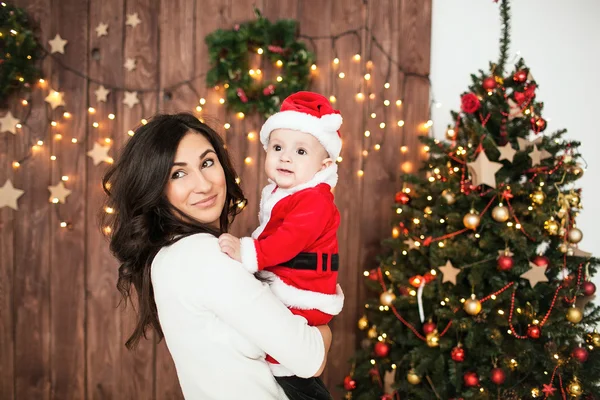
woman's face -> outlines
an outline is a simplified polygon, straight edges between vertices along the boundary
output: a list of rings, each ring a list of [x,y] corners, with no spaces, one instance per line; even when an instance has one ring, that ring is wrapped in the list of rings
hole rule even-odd
[[[226,181],[224,171],[221,165],[212,145],[203,135],[195,133],[187,133],[179,144],[170,173],[168,182],[165,190],[168,201],[179,210],[194,218],[201,223],[209,224],[219,229],[219,219],[223,209],[226,197]]]

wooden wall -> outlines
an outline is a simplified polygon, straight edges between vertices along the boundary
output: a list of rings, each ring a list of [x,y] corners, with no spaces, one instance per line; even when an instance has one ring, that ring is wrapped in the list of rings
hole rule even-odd
[[[0,185],[8,179],[25,192],[18,201],[19,210],[0,208],[0,399],[181,399],[174,367],[164,344],[146,340],[135,353],[127,351],[123,345],[132,328],[132,314],[117,308],[119,299],[115,286],[118,268],[95,221],[102,199],[100,180],[106,164],[95,166],[86,154],[95,143],[111,139],[110,157],[128,138],[127,131],[156,112],[192,111],[198,103],[198,94],[208,100],[201,114],[224,133],[250,203],[234,227],[234,234],[249,234],[255,225],[260,189],[265,182],[262,169],[263,151],[258,141],[247,139],[247,132],[258,132],[261,121],[256,116],[238,120],[218,105],[219,93],[206,88],[202,77],[172,90],[173,84],[206,73],[208,66],[204,36],[218,28],[227,28],[252,18],[254,4],[270,19],[291,18],[299,20],[301,34],[313,36],[318,67],[312,89],[327,95],[335,95],[344,119],[342,132],[344,143],[339,182],[335,192],[342,219],[339,233],[341,266],[340,281],[346,293],[345,309],[332,323],[334,340],[324,380],[333,391],[349,370],[348,360],[360,339],[355,323],[362,313],[365,294],[361,273],[373,267],[380,240],[390,234],[389,220],[393,195],[401,186],[399,174],[412,168],[423,155],[417,140],[429,115],[429,62],[432,0],[16,0],[38,22],[44,47],[57,32],[68,41],[64,54],[47,56],[42,64],[46,82],[35,87],[26,107],[17,96],[8,103],[13,114],[27,123],[16,134],[0,133]],[[136,89],[141,103],[131,109],[123,104],[123,90],[112,90],[106,103],[98,103],[94,93],[100,82],[107,86]],[[57,184],[63,175],[70,176],[65,186],[72,191],[65,204],[50,204],[48,186]],[[65,106],[52,111],[43,101],[51,88],[65,93]],[[340,37],[333,48],[331,40],[317,38],[363,27],[359,34]],[[137,12],[142,23],[135,28],[125,25],[128,14]],[[122,67],[127,57],[135,57],[138,67],[131,73]],[[109,24],[108,36],[97,37],[95,29],[101,21]],[[32,156],[15,169],[11,164],[30,152]],[[391,62],[371,40],[372,35],[392,58]],[[41,139],[45,144],[31,151],[31,145]],[[360,102],[355,95],[362,90],[366,98]],[[222,130],[224,122],[232,123],[231,130]],[[359,50],[362,56],[360,62],[352,59]],[[62,221],[70,222],[70,228],[60,228]],[[366,71],[372,76],[368,82],[362,78]],[[331,62],[336,56],[341,60],[338,66]],[[113,121],[107,118],[109,112],[117,115]],[[347,75],[343,80],[336,76],[342,71]],[[62,117],[67,110],[72,118]]]

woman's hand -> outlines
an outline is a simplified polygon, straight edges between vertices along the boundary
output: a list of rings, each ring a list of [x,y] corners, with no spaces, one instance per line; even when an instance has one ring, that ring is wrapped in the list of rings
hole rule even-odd
[[[221,251],[226,254],[231,258],[241,263],[241,253],[240,249],[241,245],[240,239],[230,234],[225,233],[220,236],[218,240]]]
[[[322,336],[324,344],[325,349],[325,353],[322,365],[321,366],[314,376],[317,377],[321,375],[326,365],[327,361],[328,354],[332,341],[332,333],[330,327],[326,325],[317,326],[317,327]]]

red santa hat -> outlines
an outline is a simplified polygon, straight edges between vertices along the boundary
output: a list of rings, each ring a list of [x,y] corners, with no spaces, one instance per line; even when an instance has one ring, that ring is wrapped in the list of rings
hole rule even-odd
[[[342,123],[342,118],[339,111],[334,109],[325,97],[317,93],[304,91],[292,94],[283,101],[280,111],[267,119],[260,132],[260,139],[265,149],[267,149],[270,133],[277,129],[288,129],[295,130],[311,134],[319,141],[333,159],[336,159],[340,154],[342,143],[339,129]]]

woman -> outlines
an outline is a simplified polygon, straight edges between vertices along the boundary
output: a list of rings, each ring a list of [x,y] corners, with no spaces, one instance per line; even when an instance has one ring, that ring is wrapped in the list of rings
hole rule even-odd
[[[241,265],[220,252],[217,236],[226,231],[245,200],[222,140],[213,130],[190,114],[158,115],[137,130],[125,147],[119,159],[103,178],[103,185],[108,196],[107,205],[115,210],[115,214],[106,214],[103,225],[111,228],[110,249],[121,263],[117,286],[126,301],[132,298],[131,287],[135,288],[139,305],[137,326],[125,346],[133,348],[149,327],[154,329],[160,339],[164,337],[175,364],[185,399],[288,399],[277,384],[264,360],[265,353],[269,353],[298,376],[306,378],[319,375],[325,366],[326,354],[331,343],[331,332],[327,326],[309,327],[303,318],[294,315],[272,295],[267,285],[245,271]]]

